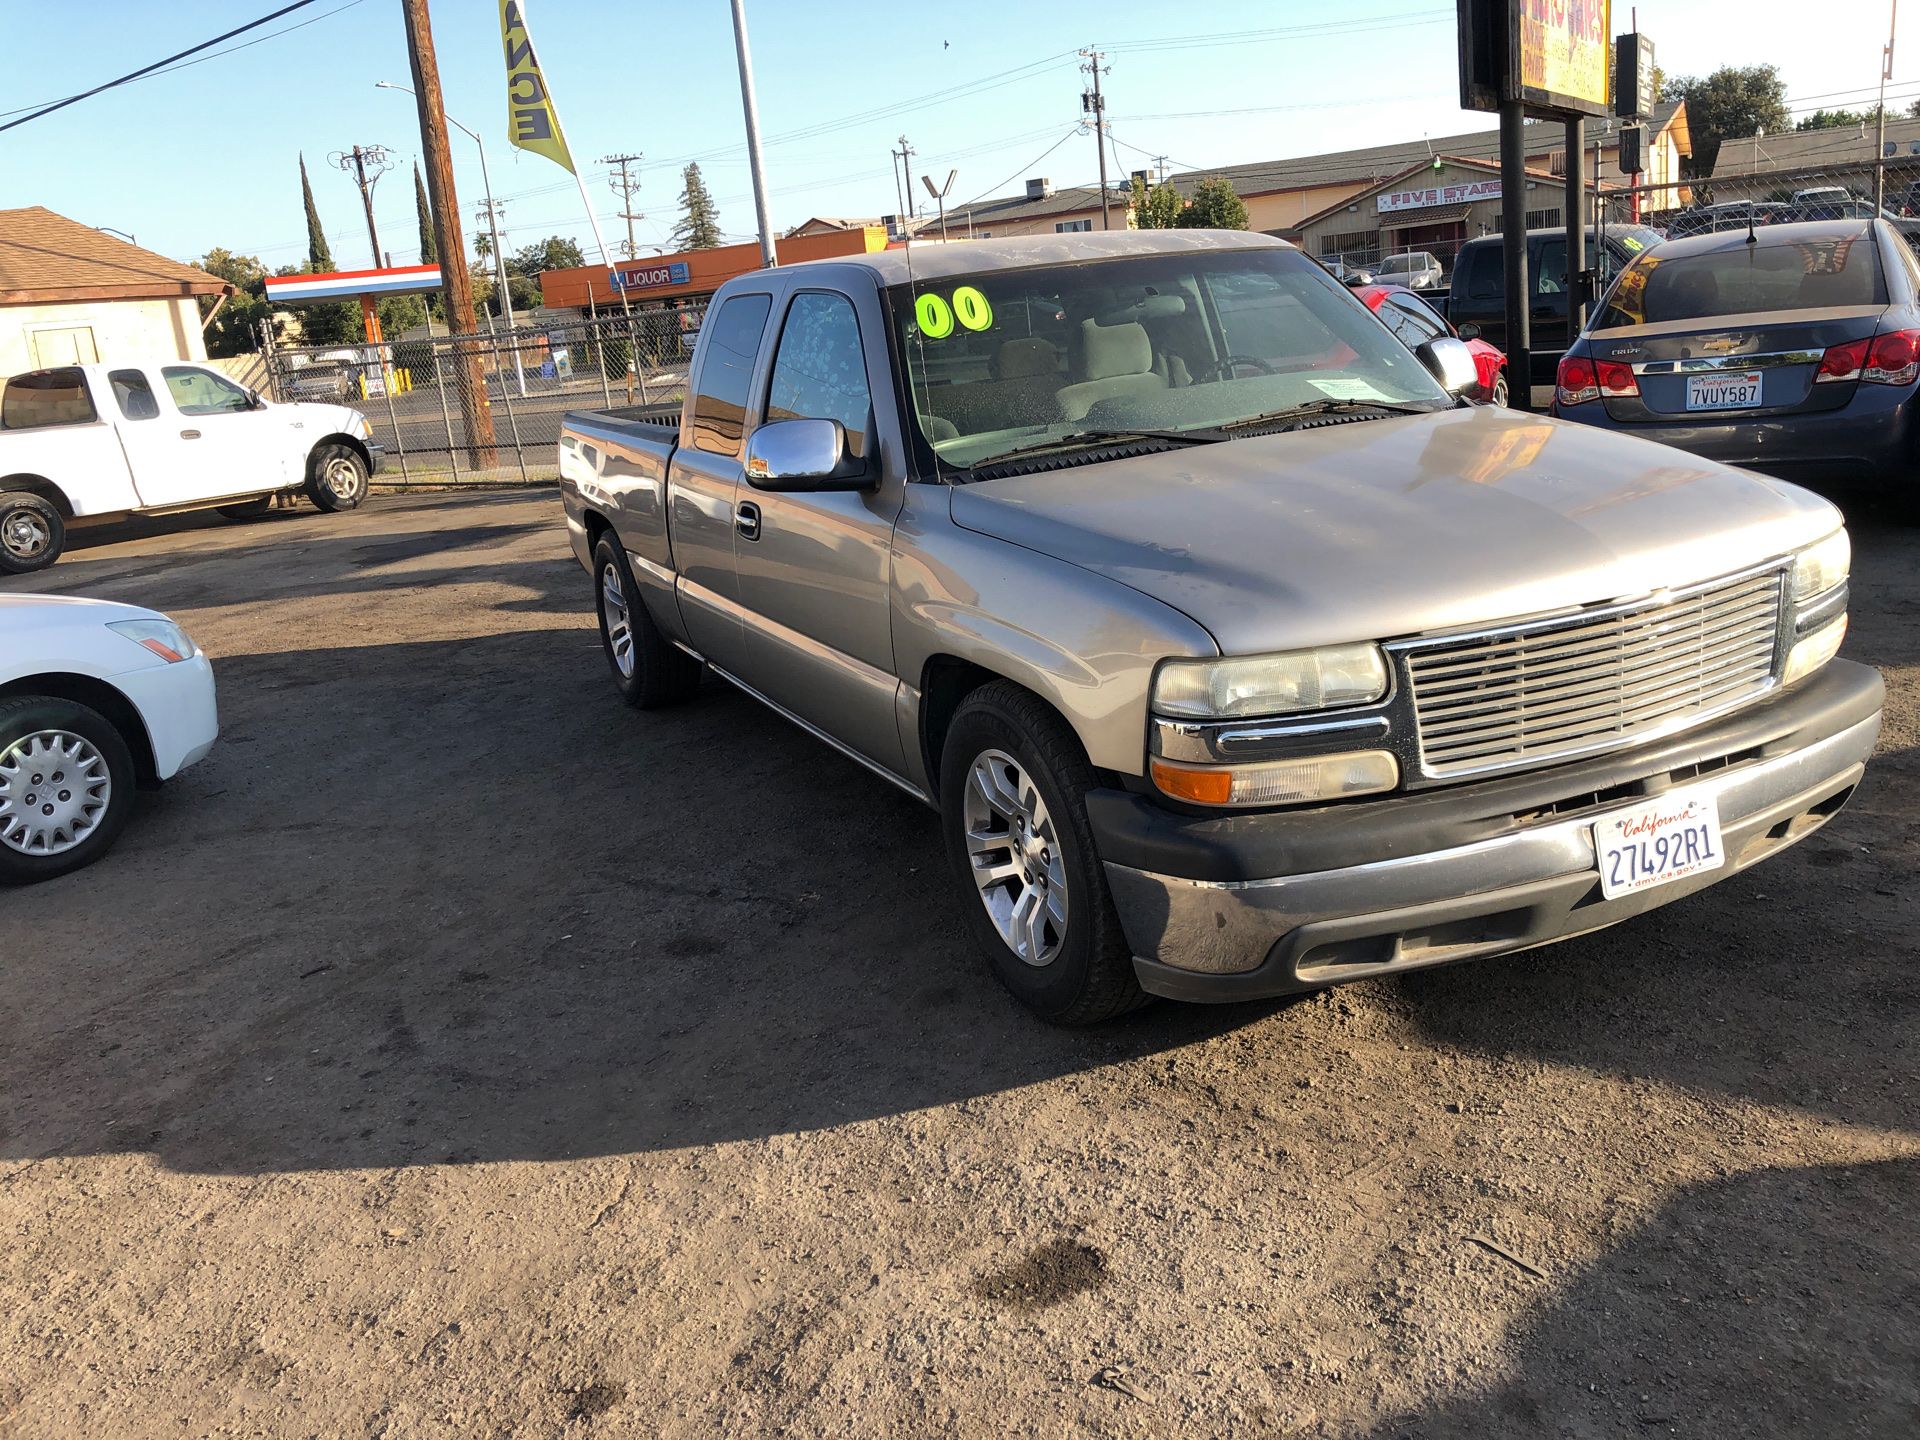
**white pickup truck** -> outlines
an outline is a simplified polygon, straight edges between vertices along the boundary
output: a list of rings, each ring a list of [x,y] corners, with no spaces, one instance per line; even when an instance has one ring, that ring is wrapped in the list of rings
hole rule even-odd
[[[350,510],[363,502],[381,454],[364,415],[342,404],[272,403],[211,367],[186,363],[147,365],[97,363],[32,371],[0,380],[0,573],[25,574],[51,566],[63,551],[69,523],[212,507],[235,519],[264,513],[277,493],[302,489],[322,511]]]

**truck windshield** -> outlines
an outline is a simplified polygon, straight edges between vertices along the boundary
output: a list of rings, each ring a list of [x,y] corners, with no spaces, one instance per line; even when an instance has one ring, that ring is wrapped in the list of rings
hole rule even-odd
[[[1314,403],[1441,410],[1452,403],[1422,364],[1325,270],[1293,250],[1276,248],[1163,254],[956,275],[895,288],[891,295],[921,438],[943,466],[964,469],[990,465],[1016,451],[1099,441],[1108,434],[1204,432]]]

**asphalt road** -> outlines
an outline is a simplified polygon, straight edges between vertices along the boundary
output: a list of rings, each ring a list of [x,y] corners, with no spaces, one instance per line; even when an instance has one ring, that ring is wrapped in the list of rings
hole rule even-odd
[[[968,947],[928,812],[719,685],[682,710],[637,716],[615,703],[552,493],[379,498],[352,516],[279,513],[253,526],[201,520],[94,535],[31,587],[133,600],[173,612],[217,659],[225,732],[211,759],[142,803],[116,853],[93,869],[0,902],[0,1436],[555,1436],[1910,1436],[1920,1429],[1920,1109],[1916,1109],[1916,874],[1920,837],[1920,533],[1859,522],[1853,655],[1882,665],[1893,694],[1881,755],[1849,812],[1792,853],[1635,924],[1528,955],[1232,1010],[1157,1006],[1089,1034],[1049,1030],[1013,1005]]]

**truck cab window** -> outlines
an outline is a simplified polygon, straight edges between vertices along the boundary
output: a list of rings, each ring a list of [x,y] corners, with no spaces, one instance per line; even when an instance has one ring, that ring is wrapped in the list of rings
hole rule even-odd
[[[252,409],[251,397],[244,388],[212,372],[194,367],[172,366],[162,368],[161,375],[176,406],[182,415],[195,416],[242,412]]]
[[[768,422],[796,418],[824,418],[839,421],[846,433],[847,454],[856,459],[867,454],[867,429],[872,406],[857,318],[850,302],[840,295],[807,291],[794,298],[783,325],[769,388],[766,415]]]
[[[130,422],[157,418],[160,414],[159,406],[144,372],[134,369],[122,369],[109,372],[109,384],[122,416]]]
[[[83,371],[76,367],[63,367],[14,376],[4,382],[4,392],[0,394],[0,429],[15,430],[91,423],[97,418],[86,384]]]
[[[705,355],[698,369],[699,386],[692,403],[692,446],[700,451],[736,458],[740,453],[748,394],[759,343],[771,310],[771,296],[751,293],[727,300],[706,328],[710,330]]]

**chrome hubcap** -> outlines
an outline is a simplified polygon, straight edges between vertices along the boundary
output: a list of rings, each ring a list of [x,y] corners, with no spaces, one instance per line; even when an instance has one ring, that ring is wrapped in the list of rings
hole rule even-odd
[[[979,753],[971,766],[962,806],[970,868],[983,904],[1003,941],[1024,963],[1039,967],[1058,957],[1066,935],[1069,913],[1069,893],[1061,848],[1051,815],[1031,778],[1013,757],[998,749]]]
[[[71,733],[51,729],[20,738],[0,753],[0,844],[28,856],[55,856],[74,849],[92,833],[106,813],[111,797],[111,777],[105,758],[89,740]]]
[[[360,473],[356,465],[344,458],[336,458],[328,462],[323,473],[325,482],[332,494],[343,500],[354,498],[360,487]]]
[[[635,657],[630,617],[617,567],[609,562],[602,570],[603,619],[608,649],[622,678],[631,679],[634,673]]]
[[[44,552],[51,540],[50,530],[38,516],[26,509],[9,512],[0,523],[0,542],[11,555],[23,560],[35,559]]]

